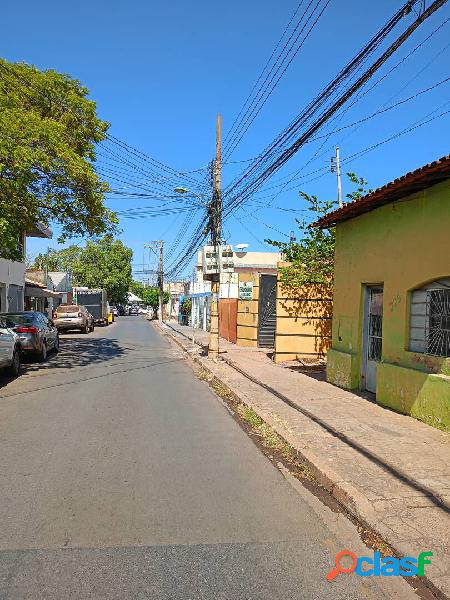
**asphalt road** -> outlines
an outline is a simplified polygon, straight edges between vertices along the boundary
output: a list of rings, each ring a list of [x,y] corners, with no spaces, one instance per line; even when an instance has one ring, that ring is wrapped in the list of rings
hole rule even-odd
[[[409,586],[395,578],[365,578],[342,574],[331,584],[324,580],[336,553],[345,547],[365,553],[355,530],[343,517],[324,507],[317,499],[274,467],[252,442],[206,385],[197,379],[179,350],[141,317],[122,317],[113,325],[89,335],[62,335],[61,351],[44,366],[28,364],[23,375],[12,383],[0,379],[0,599],[73,599],[232,600],[416,598]]]

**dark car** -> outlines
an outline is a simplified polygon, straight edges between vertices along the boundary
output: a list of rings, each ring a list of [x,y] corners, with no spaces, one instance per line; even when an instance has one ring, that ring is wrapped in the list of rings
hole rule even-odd
[[[36,311],[24,311],[26,312],[8,313],[3,313],[0,316],[6,323],[17,335],[21,350],[25,354],[30,354],[37,357],[40,362],[44,362],[47,358],[48,352],[52,350],[56,352],[59,350],[59,338],[58,331],[51,320],[43,313]]]

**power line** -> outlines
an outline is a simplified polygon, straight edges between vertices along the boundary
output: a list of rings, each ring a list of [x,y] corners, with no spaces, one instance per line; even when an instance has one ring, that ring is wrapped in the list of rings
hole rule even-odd
[[[414,122],[407,127],[377,142],[359,150],[353,154],[348,156],[341,160],[341,165],[349,164],[358,158],[380,147],[385,144],[397,139],[414,131],[421,127],[426,125],[435,120],[450,113],[449,109],[434,116],[437,111],[450,103],[450,101],[447,101],[420,119]],[[316,175],[308,180],[304,181],[302,185],[306,185],[320,179],[329,173],[329,167],[327,166],[315,171]],[[265,208],[271,208],[271,202],[282,192],[279,192],[272,196],[268,196],[265,198],[270,198]],[[293,186],[293,187],[281,190],[287,192],[293,190],[298,190],[298,185]],[[289,185],[293,181],[291,180],[285,185]],[[315,172],[311,172],[309,175],[313,174]],[[264,199],[263,197],[260,201]]]
[[[271,146],[262,153],[255,164],[251,165],[247,170],[228,190],[228,195],[234,194],[226,207],[227,214],[241,204],[267,179],[290,159],[320,128],[348,99],[352,97],[411,35],[419,26],[437,10],[445,4],[447,0],[435,0],[426,11],[407,28],[364,72],[361,76],[342,93],[339,98],[326,108],[304,132],[300,133],[299,129],[306,121],[310,114],[318,110],[312,105],[304,111],[287,130],[283,132]],[[354,69],[355,65],[360,63],[363,57],[371,54],[373,50],[404,15],[405,10],[410,10],[412,4],[409,2],[399,11],[394,16],[357,56],[326,89],[321,95],[319,105],[323,103],[323,99],[330,94],[343,75],[347,76]],[[284,150],[284,145],[296,135],[301,135]],[[247,178],[249,182],[242,189],[238,190],[240,184],[244,183]],[[268,164],[277,149],[279,154]],[[255,169],[261,164],[259,172]]]
[[[305,143],[310,143],[322,139],[327,139],[332,135],[369,121],[373,118],[415,99],[420,96],[431,91],[444,84],[450,82],[450,76],[424,89],[418,91],[414,94],[391,105],[375,112],[358,120],[339,128],[318,136],[314,136]],[[287,175],[280,179],[288,179],[287,182],[275,184],[270,187],[261,189],[261,194],[273,189],[282,188],[273,198],[280,194],[291,183],[297,179],[303,179],[311,175],[318,173],[326,174],[329,170],[328,166],[320,168],[308,173],[305,173],[297,177],[303,171],[305,167],[313,161],[310,158],[307,163],[293,173]],[[329,146],[320,156],[329,152],[335,146]],[[318,154],[316,153],[313,158]]]
[[[283,48],[277,59],[258,90],[253,100],[242,117],[226,145],[224,156],[225,159],[229,158],[236,148],[251,125],[258,115],[272,93],[320,19],[329,4],[331,0],[327,0],[321,9],[310,27],[302,38],[301,37],[315,13],[320,7],[321,0],[317,1],[315,6],[298,34],[292,42],[291,41],[307,14],[313,1],[311,0],[302,15],[290,37]]]
[[[302,124],[306,123],[318,109],[325,103],[328,98],[333,98],[331,106],[325,109],[321,116],[307,130],[308,136],[301,136],[301,140],[304,144],[335,111],[363,85],[430,14],[445,4],[446,0],[437,0],[401,35],[388,48],[356,81],[351,83],[345,92],[335,99],[337,89],[344,81],[360,70],[362,64],[371,56],[395,25],[409,12],[414,2],[407,2],[370,41],[360,52],[335,78],[321,94],[306,107],[301,115],[288,126],[268,148],[255,159],[244,173],[228,187],[225,195],[232,199],[227,202],[226,215],[227,217],[252,194],[256,191],[263,181],[285,162],[279,163],[280,158],[288,160],[292,154],[286,156],[286,150],[292,150],[292,145],[283,150],[289,140]],[[177,258],[183,265],[190,255],[198,246],[204,238],[201,228],[197,228],[191,243]],[[293,143],[296,152],[299,146],[298,141]],[[275,151],[279,152],[278,160],[275,155]],[[271,157],[275,162],[268,164]]]
[[[304,0],[300,0],[290,20],[284,30],[276,45],[269,58],[265,64],[258,78],[246,99],[237,116],[234,120],[232,124],[230,129],[225,137],[224,144],[225,146],[235,127],[245,108],[247,104],[250,100],[252,96],[263,76],[266,70],[274,57],[276,52],[281,44],[295,17],[303,4]]]
[[[347,129],[371,120],[376,117],[415,99],[424,94],[434,90],[438,87],[450,81],[450,77],[448,77],[424,89],[420,90],[414,94],[387,107],[381,109],[369,115],[351,123],[340,128],[333,130],[326,134],[319,136],[315,136],[308,141],[308,143],[324,138]]]

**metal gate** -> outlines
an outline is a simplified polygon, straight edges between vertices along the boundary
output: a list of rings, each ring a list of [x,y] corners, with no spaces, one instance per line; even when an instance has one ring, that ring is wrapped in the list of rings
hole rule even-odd
[[[377,365],[381,361],[382,351],[382,331],[383,309],[383,287],[379,286],[366,286],[366,293],[365,312],[363,338],[363,368],[364,388],[371,392],[376,393],[376,377]]]
[[[259,313],[258,326],[258,347],[274,347],[275,338],[276,316],[276,303],[277,275],[260,275],[258,315]]]

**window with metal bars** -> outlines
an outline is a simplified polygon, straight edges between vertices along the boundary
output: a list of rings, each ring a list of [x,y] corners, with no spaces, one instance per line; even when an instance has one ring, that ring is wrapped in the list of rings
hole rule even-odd
[[[435,281],[422,288],[412,292],[411,301],[410,335],[409,350],[426,354],[433,356],[450,357],[450,278]]]
[[[436,289],[427,291],[427,301],[426,305],[427,309],[426,332],[427,354],[448,357],[450,356],[450,289]]]

